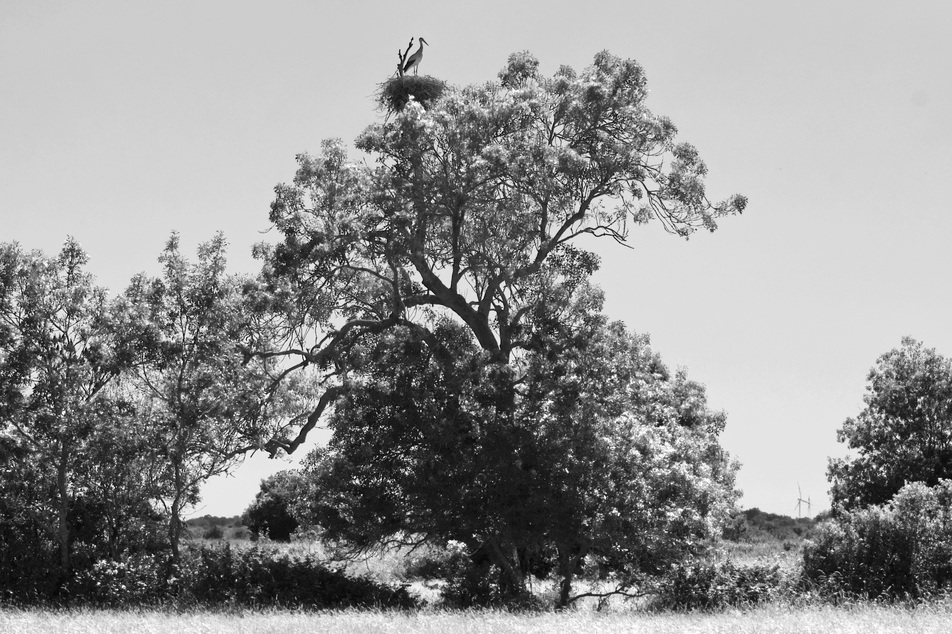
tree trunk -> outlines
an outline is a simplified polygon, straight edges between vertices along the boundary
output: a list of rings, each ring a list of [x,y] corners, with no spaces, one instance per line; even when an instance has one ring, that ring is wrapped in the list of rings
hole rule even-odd
[[[65,585],[69,572],[69,540],[68,511],[69,507],[67,479],[67,464],[69,452],[65,439],[61,439],[59,460],[57,466],[58,513],[58,526],[57,535],[59,544],[62,581]]]
[[[571,591],[575,572],[581,559],[588,552],[586,547],[573,554],[572,549],[562,546],[557,547],[559,559],[559,573],[561,576],[559,596],[556,605],[556,610],[562,610],[567,607],[571,598]]]
[[[486,542],[491,560],[498,565],[505,575],[511,587],[511,591],[513,598],[523,598],[527,596],[528,592],[526,586],[525,576],[522,573],[518,564],[518,559],[511,561],[505,554],[496,538],[491,537],[486,540]]]
[[[577,558],[570,556],[567,549],[563,548],[558,548],[559,560],[559,571],[561,576],[559,596],[556,605],[556,610],[562,610],[567,607],[570,598],[575,568],[577,564]]]
[[[181,533],[181,512],[183,505],[183,499],[185,494],[182,479],[181,464],[177,462],[173,466],[174,487],[174,491],[172,503],[170,508],[169,529],[168,534],[169,536],[172,559],[175,564],[180,564],[180,556],[179,541]]]

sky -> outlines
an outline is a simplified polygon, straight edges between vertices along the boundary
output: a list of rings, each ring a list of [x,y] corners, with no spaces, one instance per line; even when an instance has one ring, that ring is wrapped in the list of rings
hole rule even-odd
[[[54,254],[70,235],[84,245],[99,283],[118,293],[138,271],[158,273],[156,259],[172,231],[180,232],[186,253],[221,229],[230,241],[230,262],[235,272],[255,272],[251,246],[269,235],[268,212],[275,184],[292,180],[299,152],[318,153],[322,139],[338,137],[349,143],[379,116],[373,95],[395,68],[397,53],[414,36],[428,41],[420,71],[459,86],[493,80],[512,52],[530,50],[548,75],[564,64],[582,70],[601,49],[640,62],[648,75],[649,108],[674,120],[681,140],[695,144],[709,167],[708,194],[716,201],[738,192],[750,198],[744,215],[722,220],[719,230],[682,240],[651,224],[633,229],[627,249],[607,240],[593,245],[603,259],[596,280],[605,290],[607,312],[650,339],[669,367],[686,367],[690,377],[705,384],[710,405],[728,413],[722,443],[740,463],[741,506],[794,516],[800,490],[814,513],[828,507],[827,457],[846,455],[835,430],[862,409],[866,375],[879,356],[898,346],[906,334],[952,356],[952,294],[950,290],[952,219],[947,191],[952,173],[952,4],[926,1],[648,2],[639,0],[430,2],[85,1],[0,0],[0,239]],[[262,477],[294,465],[255,454],[232,476],[211,481],[195,514],[236,515],[252,501]]]

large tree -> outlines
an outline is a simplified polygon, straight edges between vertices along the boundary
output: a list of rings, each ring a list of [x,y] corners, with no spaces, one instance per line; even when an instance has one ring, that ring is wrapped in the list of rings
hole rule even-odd
[[[900,346],[881,356],[868,374],[864,409],[854,418],[847,419],[837,434],[838,440],[847,444],[852,453],[847,457],[830,460],[828,470],[833,502],[848,509],[886,503],[907,483],[922,482],[932,487],[941,479],[952,479],[952,361],[916,340],[906,337]]]
[[[581,75],[564,66],[551,78],[540,75],[537,61],[527,53],[512,55],[498,82],[446,90],[439,100],[413,101],[368,129],[356,141],[374,162],[349,161],[341,141],[325,141],[321,156],[299,155],[300,167],[292,184],[277,186],[270,219],[284,237],[278,245],[258,248],[274,298],[291,317],[287,348],[270,354],[297,355],[300,366],[313,365],[325,372],[325,393],[296,438],[275,437],[268,445],[272,453],[296,450],[330,404],[344,393],[347,349],[364,336],[396,328],[409,329],[438,347],[430,329],[445,316],[462,324],[494,364],[509,365],[532,341],[530,314],[546,302],[551,285],[585,276],[597,267],[597,258],[574,245],[581,236],[602,236],[625,242],[630,225],[655,220],[670,232],[686,237],[700,227],[714,230],[718,218],[743,211],[747,201],[740,195],[712,204],[705,195],[706,167],[693,145],[675,142],[675,125],[647,110],[645,74],[637,63],[602,52]]]
[[[356,144],[372,161],[349,161],[340,141],[326,141],[321,156],[301,155],[294,183],[277,187],[270,218],[284,238],[278,245],[258,248],[274,308],[285,311],[290,320],[284,349],[255,353],[265,357],[287,355],[322,372],[323,395],[296,437],[275,437],[267,445],[272,453],[295,451],[326,412],[337,408],[331,422],[335,435],[328,457],[315,459],[315,469],[352,486],[338,523],[328,516],[323,521],[353,543],[368,543],[402,531],[455,539],[485,550],[505,574],[511,591],[521,593],[525,581],[517,553],[551,545],[558,549],[567,602],[574,562],[589,553],[611,560],[604,535],[656,535],[671,517],[691,517],[690,528],[667,527],[675,542],[694,539],[730,488],[715,442],[716,428],[704,413],[699,446],[708,458],[657,466],[681,452],[670,448],[691,434],[671,416],[656,425],[647,414],[680,389],[695,393],[688,381],[670,381],[656,394],[637,390],[614,372],[614,363],[631,369],[637,345],[608,325],[585,282],[598,266],[598,257],[580,248],[580,237],[606,237],[625,243],[631,225],[656,221],[673,234],[686,237],[699,228],[714,229],[719,218],[742,211],[747,201],[740,195],[712,204],[704,192],[705,167],[693,145],[675,142],[675,125],[645,108],[646,82],[639,64],[602,52],[581,75],[564,66],[551,78],[540,75],[536,59],[526,53],[512,55],[497,82],[461,88],[448,87],[439,98],[411,99],[361,134]],[[660,474],[639,503],[630,491],[599,492],[598,482],[615,468],[641,480]],[[711,499],[703,503],[679,477],[696,466],[706,473]],[[643,548],[614,544],[639,554],[617,559],[614,568],[650,568]],[[407,495],[364,484],[386,476]],[[413,446],[413,434],[431,434]],[[560,451],[570,463],[551,461]],[[579,337],[605,348],[585,347]]]
[[[558,332],[547,332],[521,359],[523,371],[515,390],[506,366],[490,363],[465,330],[447,320],[434,333],[455,355],[449,364],[407,328],[372,337],[352,349],[354,370],[347,392],[328,423],[334,434],[328,447],[316,450],[308,459],[313,496],[301,506],[326,537],[360,549],[388,543],[462,542],[476,557],[498,566],[503,595],[524,594],[528,570],[553,567],[561,579],[560,606],[570,603],[573,579],[583,560],[620,591],[703,546],[734,503],[734,467],[717,443],[725,416],[707,409],[703,387],[679,373],[671,374],[642,337],[629,334],[621,323],[610,323],[598,311],[600,294],[585,286],[559,316]]]

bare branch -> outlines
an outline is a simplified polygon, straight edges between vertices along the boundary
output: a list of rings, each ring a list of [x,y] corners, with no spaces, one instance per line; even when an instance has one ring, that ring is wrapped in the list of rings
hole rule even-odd
[[[614,590],[602,593],[592,592],[583,593],[572,597],[568,599],[567,603],[571,604],[580,599],[591,597],[602,599],[608,598],[612,596],[622,596],[629,599],[640,598],[648,595],[651,593],[645,590],[633,593],[625,591],[624,586],[620,586]]]

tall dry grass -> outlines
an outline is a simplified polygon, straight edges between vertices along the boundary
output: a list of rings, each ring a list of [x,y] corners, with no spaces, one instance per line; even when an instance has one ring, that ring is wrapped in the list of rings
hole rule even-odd
[[[874,605],[839,607],[823,606],[797,609],[776,605],[750,610],[708,614],[646,614],[620,610],[606,613],[581,610],[562,613],[535,613],[523,614],[494,611],[451,612],[425,611],[408,613],[374,612],[296,613],[292,612],[192,613],[92,611],[38,611],[0,610],[0,633],[100,634],[163,634],[170,632],[241,634],[313,634],[408,633],[421,634],[484,634],[500,632],[579,634],[596,632],[600,634],[657,634],[838,633],[857,634],[914,632],[944,634],[952,631],[952,603],[938,603],[914,608]]]

